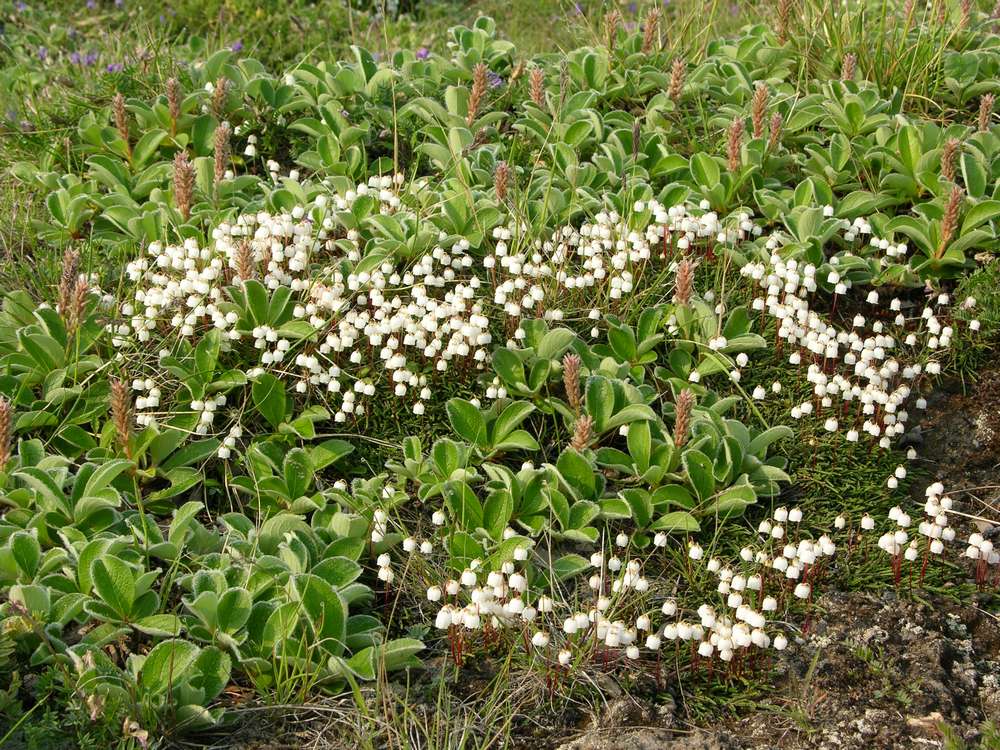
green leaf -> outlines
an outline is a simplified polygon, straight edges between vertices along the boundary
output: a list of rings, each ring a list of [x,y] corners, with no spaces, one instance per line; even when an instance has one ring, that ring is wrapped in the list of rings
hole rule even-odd
[[[566,483],[579,499],[593,499],[597,492],[597,484],[594,468],[586,458],[573,448],[568,448],[562,452],[557,460],[556,467]]]
[[[267,317],[269,300],[266,288],[259,281],[253,280],[248,280],[243,283],[245,293],[248,311],[252,321],[255,326],[265,325],[269,322]]]
[[[133,462],[125,459],[115,459],[100,465],[90,477],[85,486],[83,494],[86,496],[93,496],[98,494],[126,469],[134,466]]]
[[[305,494],[313,479],[313,468],[309,456],[305,450],[300,448],[294,448],[286,454],[283,464],[283,473],[290,500],[294,500]]]
[[[715,493],[715,481],[712,462],[705,454],[697,450],[688,450],[682,456],[682,462],[688,477],[700,501],[705,502]]]
[[[481,504],[474,492],[465,482],[448,482],[445,494],[447,504],[461,527],[467,530],[474,530],[484,526],[484,512]]]
[[[622,495],[630,508],[632,519],[639,528],[644,528],[649,525],[653,514],[653,504],[649,492],[643,489],[635,488],[622,490]]]
[[[424,644],[419,640],[411,638],[392,639],[381,647],[380,654],[385,670],[389,672],[420,665],[419,660],[414,656],[425,648]]]
[[[27,532],[16,532],[10,539],[11,552],[17,565],[29,581],[33,579],[37,571],[41,558],[41,547],[35,536]]]
[[[150,695],[163,694],[187,682],[188,674],[200,653],[200,649],[195,644],[179,639],[170,639],[157,644],[148,654],[140,667],[138,677],[139,686]]]
[[[216,611],[217,620],[219,628],[228,633],[234,633],[245,625],[251,613],[252,601],[250,594],[245,589],[233,587],[227,590],[219,599]]]
[[[536,352],[537,356],[541,359],[554,359],[560,357],[576,337],[575,333],[566,328],[557,328],[547,332],[542,338],[537,347]]]
[[[696,503],[689,491],[681,485],[677,484],[669,484],[658,488],[654,492],[652,498],[655,507],[676,505],[686,509],[691,509],[695,507]]]
[[[649,528],[653,531],[664,531],[668,532],[679,531],[693,533],[700,531],[700,526],[696,518],[686,511],[676,511],[666,514],[657,519]]]
[[[966,213],[962,226],[961,234],[963,235],[984,223],[992,220],[1000,216],[1000,200],[987,200],[979,202],[975,205]]]
[[[193,666],[193,674],[190,679],[191,688],[200,689],[202,693],[202,701],[207,704],[216,698],[229,682],[231,671],[231,661],[228,655],[214,646],[209,646],[201,650]]]
[[[633,424],[644,420],[655,421],[657,417],[652,408],[645,404],[629,404],[615,414],[604,426],[604,430],[611,430],[626,424],[630,425],[630,431]]]
[[[255,380],[252,386],[252,399],[258,411],[272,427],[276,428],[284,419],[286,411],[286,403],[285,386],[278,378],[269,373],[264,373]]]
[[[964,182],[966,186],[969,196],[976,199],[980,199],[984,197],[987,186],[987,175],[976,154],[970,153],[962,153],[960,160],[960,164]]]
[[[588,569],[590,565],[589,561],[577,554],[571,553],[563,556],[552,562],[552,570],[557,580],[562,580],[576,576]]]
[[[340,655],[344,652],[347,620],[347,608],[343,601],[331,585],[318,576],[310,574],[301,574],[292,578],[294,591],[302,605],[303,613],[310,626],[317,645],[333,655]]]
[[[518,355],[506,348],[499,348],[494,352],[492,360],[493,368],[503,381],[512,385],[522,385],[527,386],[524,365]]]
[[[768,429],[762,432],[752,439],[749,446],[748,453],[761,457],[770,445],[779,440],[790,439],[795,435],[791,428],[783,425],[779,425]]]
[[[644,473],[649,468],[651,449],[651,435],[648,421],[639,421],[630,425],[627,437],[627,443],[630,455],[638,469],[639,474]]]
[[[201,340],[195,350],[194,355],[196,367],[195,376],[199,382],[208,383],[213,377],[221,345],[221,331],[213,327]]]
[[[614,408],[614,393],[610,382],[604,376],[594,376],[587,379],[585,398],[586,412],[593,418],[593,427],[597,433],[603,433],[606,429]]]
[[[337,439],[330,439],[309,448],[309,457],[313,467],[317,471],[323,469],[347,455],[353,452],[354,448],[351,444],[343,440]]]
[[[477,446],[485,446],[487,438],[487,429],[485,420],[477,407],[470,402],[459,398],[452,398],[447,402],[446,409],[451,425],[455,433],[471,444]]]
[[[528,433],[524,430],[516,430],[501,441],[493,446],[494,451],[506,451],[516,449],[530,451],[537,451],[540,447],[535,439]]]
[[[707,188],[711,188],[719,183],[720,177],[720,170],[713,158],[704,152],[698,151],[691,157],[690,164],[690,169],[695,183],[700,187]]]
[[[513,498],[507,490],[492,492],[487,499],[483,511],[483,527],[495,541],[502,541],[503,532],[509,522],[514,510]]]
[[[535,408],[534,404],[524,401],[515,401],[507,406],[497,418],[493,426],[493,444],[501,442],[505,438],[533,412]]]
[[[128,620],[135,600],[135,578],[131,568],[124,562],[115,556],[105,556],[94,560],[91,573],[94,587],[99,597],[123,620]]]
[[[180,635],[181,627],[181,619],[175,615],[167,614],[158,614],[141,618],[133,624],[136,629],[145,634],[156,637],[168,637]]]
[[[608,338],[614,352],[622,362],[632,362],[637,359],[638,354],[636,341],[634,332],[629,326],[612,326],[608,332]]]

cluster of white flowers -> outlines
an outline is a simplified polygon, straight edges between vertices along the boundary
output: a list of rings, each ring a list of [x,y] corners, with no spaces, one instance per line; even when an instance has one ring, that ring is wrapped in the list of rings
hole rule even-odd
[[[919,523],[918,528],[919,533],[928,539],[928,551],[932,554],[938,555],[944,552],[944,542],[952,542],[956,536],[956,531],[950,524],[950,519],[948,513],[953,509],[953,501],[951,497],[943,495],[944,487],[940,482],[934,482],[925,491],[926,499],[923,510],[927,518]]]
[[[986,585],[989,579],[989,566],[997,567],[995,583],[1000,583],[1000,550],[996,549],[994,542],[981,532],[974,532],[969,535],[964,556],[976,561],[975,575],[977,584],[981,586]]]
[[[161,391],[152,378],[138,379],[132,381],[131,386],[134,391],[147,394],[135,398],[136,422],[141,426],[146,427],[156,423],[155,413],[150,412],[160,407]]]
[[[948,313],[949,297],[944,293],[922,309],[919,318],[909,319],[902,312],[902,301],[894,297],[887,306],[894,315],[890,321],[883,321],[876,315],[855,315],[849,329],[838,327],[812,307],[810,297],[817,289],[816,266],[781,257],[778,240],[772,237],[766,242],[772,253],[767,262],[750,262],[740,272],[754,280],[764,293],[753,301],[753,308],[778,320],[778,341],[790,347],[789,362],[796,365],[808,362],[806,378],[813,386],[813,399],[794,406],[790,411],[793,418],[825,414],[824,428],[829,432],[843,431],[848,442],[857,442],[864,433],[885,449],[891,446],[893,438],[903,435],[909,414],[906,408],[913,395],[916,408],[926,408],[926,401],[917,395],[921,375],[938,375],[942,368],[935,356],[950,345],[954,326],[941,322],[939,315]],[[846,281],[833,270],[827,279],[840,293],[847,292]],[[879,305],[878,291],[869,292],[865,301],[874,307]],[[970,321],[970,328],[978,331],[978,322]],[[753,396],[763,397],[761,388]]]
[[[373,203],[372,211],[414,222],[420,218],[408,206],[424,204],[431,187],[424,179],[407,185],[401,174],[372,178],[340,193],[318,193],[309,204],[284,212],[243,214],[213,229],[208,247],[191,238],[178,245],[150,244],[144,255],[127,264],[127,275],[136,286],[133,299],[120,306],[122,320],[110,326],[120,358],[153,341],[167,353],[174,335],[196,342],[211,327],[222,331],[225,351],[246,340],[259,353],[244,369],[252,379],[268,371],[291,383],[299,394],[319,390],[338,423],[366,413],[366,402],[383,387],[408,400],[415,414],[423,414],[437,378],[454,367],[481,371],[488,363],[494,328],[513,333],[512,345],[526,334],[518,324],[523,317],[541,315],[552,321],[576,314],[596,322],[620,300],[637,291],[642,269],[657,253],[690,248],[694,242],[736,242],[761,232],[744,213],[727,226],[708,207],[664,206],[655,201],[640,202],[629,217],[603,211],[580,227],[565,226],[545,240],[532,237],[532,229],[516,222],[496,227],[484,257],[474,255],[468,239],[439,234],[439,244],[413,259],[396,258],[364,247],[361,233],[338,222],[337,213],[350,212],[361,198]],[[242,282],[240,272],[253,276],[269,290],[288,287],[296,329],[280,322],[248,321],[226,289]],[[502,399],[504,391],[498,382],[487,396]],[[302,340],[309,330],[320,336],[317,342]],[[213,418],[205,418],[199,433],[213,425]]]

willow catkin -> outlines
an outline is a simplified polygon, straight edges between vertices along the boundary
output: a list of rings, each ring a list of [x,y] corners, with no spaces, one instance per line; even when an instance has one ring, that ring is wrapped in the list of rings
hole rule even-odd
[[[215,129],[214,138],[214,185],[217,187],[224,177],[230,156],[230,129],[228,123],[223,122]]]
[[[763,137],[765,120],[767,112],[769,97],[769,92],[766,84],[759,82],[756,86],[755,92],[752,101],[751,116],[753,131],[753,136],[755,139]]]
[[[570,77],[568,64],[564,59],[560,67],[559,92],[559,112],[563,111],[567,95],[568,95],[570,86]]]
[[[544,85],[544,81],[545,75],[543,69],[536,67],[532,69],[530,76],[530,96],[533,103],[537,106],[543,108],[545,104]]]
[[[181,92],[180,85],[177,79],[173,77],[167,80],[166,87],[168,107],[171,123],[171,133],[176,135],[177,124],[181,115]]]
[[[249,241],[243,240],[237,244],[234,253],[234,263],[237,274],[241,281],[247,281],[255,278],[255,266],[251,247]]]
[[[783,121],[783,117],[780,112],[775,112],[771,118],[769,127],[768,150],[770,151],[775,149],[779,143],[782,131]]]
[[[730,172],[735,174],[741,168],[741,153],[742,139],[745,127],[742,117],[737,117],[731,124],[728,131],[727,147],[728,167]]]
[[[498,202],[503,203],[506,199],[509,186],[510,170],[506,162],[502,161],[497,164],[494,175],[494,182],[496,195]]]
[[[777,37],[780,44],[784,44],[787,40],[788,36],[793,0],[779,0],[778,8],[777,27]]]
[[[960,5],[961,11],[959,26],[960,29],[964,29],[969,27],[971,20],[972,11],[973,9],[971,0],[962,0]]]
[[[670,99],[675,102],[679,100],[683,92],[686,72],[686,65],[683,59],[679,58],[675,58],[672,63],[671,70],[671,75],[668,93]]]
[[[586,449],[591,442],[593,437],[592,430],[593,421],[591,415],[582,415],[575,421],[574,433],[569,446],[578,451],[582,451]]]
[[[693,288],[694,264],[686,258],[680,261],[677,265],[676,273],[674,301],[678,306],[687,306],[692,296]]]
[[[82,277],[77,279],[69,306],[66,318],[67,332],[71,334],[78,330],[84,319],[86,307],[87,297],[90,289],[87,281]]]
[[[510,86],[513,86],[521,77],[524,73],[526,66],[524,59],[518,61],[512,70],[508,80]]]
[[[63,255],[62,266],[58,291],[58,309],[62,317],[66,319],[71,308],[75,290],[79,277],[79,252],[73,249],[67,248]]]
[[[466,124],[470,126],[475,120],[478,112],[486,93],[488,82],[488,70],[485,64],[479,63],[474,67],[473,74],[473,83],[469,99],[468,112],[466,119]]]
[[[194,171],[186,152],[182,150],[175,155],[173,166],[173,184],[175,204],[184,221],[187,221],[190,217],[195,179]]]
[[[684,389],[678,395],[676,400],[675,423],[673,437],[674,442],[677,447],[681,447],[687,442],[692,411],[695,401],[695,397],[692,391],[688,389]]]
[[[644,26],[644,33],[642,47],[643,54],[649,54],[653,48],[654,42],[657,42],[660,13],[659,9],[654,7],[648,14]]]
[[[854,79],[856,71],[856,56],[852,53],[846,53],[843,58],[841,72],[841,81],[849,81]]]
[[[979,109],[978,118],[978,131],[984,133],[988,131],[991,123],[995,100],[994,94],[989,93],[982,96]]]
[[[957,227],[962,199],[964,195],[964,191],[957,186],[953,186],[945,210],[941,223],[940,238],[936,255],[938,258],[942,257],[949,244],[951,243],[954,233]]]
[[[130,136],[124,96],[119,92],[114,95],[112,107],[116,128],[120,136],[125,143],[127,153],[131,156]]]
[[[575,414],[579,414],[581,403],[581,395],[579,373],[580,375],[581,359],[576,353],[566,353],[563,358],[563,381],[568,404]]]
[[[946,142],[942,150],[941,157],[940,171],[943,178],[950,182],[955,182],[955,168],[960,142],[955,138],[949,138]]]
[[[129,442],[131,437],[132,421],[131,398],[128,387],[122,380],[113,377],[110,382],[111,392],[111,414],[113,424],[116,430],[118,444],[129,457]]]
[[[221,77],[216,81],[213,93],[211,105],[211,111],[214,117],[221,120],[225,112],[225,106],[229,83],[226,78]]]
[[[4,471],[11,457],[11,452],[13,428],[13,408],[10,402],[4,397],[0,396],[0,472]]]
[[[621,14],[617,9],[613,9],[605,17],[606,45],[608,50],[609,56],[614,53],[619,28],[621,20]]]

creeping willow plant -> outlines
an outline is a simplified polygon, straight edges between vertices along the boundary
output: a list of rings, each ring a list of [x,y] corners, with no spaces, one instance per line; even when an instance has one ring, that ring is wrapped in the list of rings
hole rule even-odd
[[[242,690],[282,706],[375,683],[381,690],[394,671],[420,667],[424,646],[460,666],[474,652],[540,675],[551,693],[582,672],[648,673],[658,685],[766,674],[773,656],[806,635],[817,598],[866,564],[903,592],[945,575],[933,563],[951,552],[981,589],[998,585],[1000,559],[989,532],[962,529],[962,519],[986,522],[935,482],[919,511],[904,500],[911,469],[892,456],[958,350],[988,345],[997,302],[958,290],[998,245],[1000,146],[992,116],[997,74],[988,22],[970,8],[928,61],[924,27],[905,19],[910,71],[928,67],[933,96],[904,96],[898,70],[857,49],[820,64],[791,29],[792,2],[779,3],[777,25],[756,25],[685,58],[658,11],[633,31],[616,10],[604,22],[602,43],[528,59],[486,19],[449,30],[446,55],[398,50],[382,59],[357,46],[346,61],[308,57],[278,76],[232,48],[185,66],[153,95],[142,85],[83,115],[61,146],[12,168],[25,187],[45,194],[35,233],[63,255],[52,289],[4,289],[0,324],[0,634],[28,669],[51,669],[68,696],[140,743],[219,725]],[[864,467],[895,465],[867,491],[860,512],[832,514],[804,479],[803,452],[836,456],[865,441]],[[951,121],[922,117],[924,101],[938,102]],[[16,92],[33,88],[33,76],[16,76]]]

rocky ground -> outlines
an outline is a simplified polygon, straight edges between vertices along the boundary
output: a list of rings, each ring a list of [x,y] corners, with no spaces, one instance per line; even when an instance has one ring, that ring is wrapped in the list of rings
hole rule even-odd
[[[712,727],[693,717],[683,695],[658,693],[649,677],[625,689],[609,677],[599,685],[606,701],[597,707],[572,706],[548,723],[528,712],[512,731],[508,745],[497,737],[497,747],[568,750],[848,750],[982,747],[1000,749],[1000,741],[982,736],[983,723],[990,719],[1000,722],[1000,619],[995,598],[935,595],[923,600],[905,592],[829,592],[818,601],[822,613],[809,624],[808,631],[773,663],[772,685],[755,709],[742,705]],[[969,517],[958,524],[960,534],[1000,528],[1000,371],[989,371],[966,391],[958,382],[934,394],[920,426],[907,437],[928,458],[926,479],[913,487],[915,500],[922,500],[924,487],[931,481],[942,481]],[[223,740],[217,748],[357,747],[338,742],[353,706],[332,706],[299,719],[286,715],[283,728],[261,745],[259,730],[235,733],[255,738],[246,743]],[[472,729],[483,718],[468,714],[470,747],[491,744],[490,733]],[[488,686],[491,675],[465,670],[467,693]],[[420,722],[430,726],[436,706],[430,699]],[[461,737],[441,737],[442,747],[461,746]],[[949,745],[941,727],[956,739]]]
[[[944,724],[971,747],[988,746],[980,731],[986,719],[1000,720],[1000,618],[985,600],[965,605],[941,596],[922,603],[887,591],[880,595],[857,592],[829,594],[818,601],[825,613],[812,624],[808,635],[783,654],[775,667],[775,690],[768,707],[711,728],[687,728],[675,704],[655,706],[630,696],[617,697],[578,734],[558,745],[559,750],[652,750],[656,748],[722,750],[778,748],[812,750],[945,747]],[[920,426],[909,437],[922,456],[931,457],[928,481],[941,480],[970,517],[959,524],[960,534],[977,530],[996,534],[1000,523],[1000,371],[989,371],[965,393],[958,382],[935,393]],[[925,481],[914,487],[915,497],[922,498]]]

